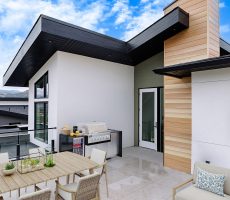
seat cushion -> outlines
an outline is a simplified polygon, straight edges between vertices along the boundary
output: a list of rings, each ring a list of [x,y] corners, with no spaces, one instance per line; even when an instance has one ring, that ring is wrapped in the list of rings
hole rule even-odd
[[[181,190],[182,191],[178,191],[175,197],[176,200],[230,200],[230,196],[226,195],[222,196],[206,191],[198,188],[193,185],[191,186],[190,186]]]
[[[89,170],[85,170],[80,172],[77,174],[81,177],[90,175],[90,174]]]
[[[26,194],[20,197],[19,196],[19,200],[24,200],[33,199],[37,199],[50,200],[51,198],[51,190],[47,188],[45,189],[43,189],[32,193]]]
[[[59,188],[58,191],[58,193],[63,199],[68,200],[72,200],[72,196],[71,196],[72,194],[68,192],[64,191],[63,190]],[[64,185],[63,187],[68,190],[75,191],[77,191],[78,183],[70,183],[72,184]]]

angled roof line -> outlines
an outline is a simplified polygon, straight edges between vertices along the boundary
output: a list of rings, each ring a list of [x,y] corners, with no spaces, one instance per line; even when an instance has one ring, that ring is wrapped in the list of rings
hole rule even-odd
[[[230,54],[230,45],[227,41],[222,38],[220,38],[220,46],[222,53],[221,51],[222,55],[225,55]]]
[[[62,51],[100,59],[123,64],[134,66],[146,59],[163,50],[164,40],[189,27],[189,14],[178,7],[169,13],[127,42],[83,28],[78,26],[67,23],[41,14],[11,63],[3,77],[4,85],[13,86],[27,86],[29,80],[44,64],[56,51]]]

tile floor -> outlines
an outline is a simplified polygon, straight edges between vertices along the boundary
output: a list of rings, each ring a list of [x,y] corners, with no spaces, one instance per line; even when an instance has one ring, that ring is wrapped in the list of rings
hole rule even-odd
[[[151,150],[138,147],[132,147],[124,149],[122,158],[118,157],[113,158],[108,161],[108,171],[109,193],[109,199],[106,195],[106,190],[104,177],[102,178],[100,188],[101,192],[101,200],[158,200],[171,200],[172,187],[190,178],[190,175],[173,170],[168,168],[164,168],[162,160],[164,155]],[[11,199],[17,199],[17,192],[12,192],[11,198],[9,196],[9,194],[4,194],[4,199]],[[50,181],[47,186],[54,190],[54,181]],[[65,182],[65,178],[61,179],[62,184]],[[28,187],[27,192],[29,192],[33,189]],[[21,191],[22,195],[24,192],[24,188]],[[39,187],[45,187],[44,184]]]

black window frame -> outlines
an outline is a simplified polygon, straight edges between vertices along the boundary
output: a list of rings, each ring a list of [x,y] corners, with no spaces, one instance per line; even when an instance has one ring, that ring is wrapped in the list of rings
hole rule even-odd
[[[48,98],[49,94],[49,81],[48,70],[44,75],[35,82],[34,87],[34,98],[37,99],[41,99]],[[42,81],[44,86],[44,92],[42,97],[37,97],[37,89],[36,85],[41,81]],[[46,82],[47,79],[48,86],[47,85]],[[48,87],[48,93],[47,91],[47,87]]]
[[[34,138],[40,141],[48,144],[48,101],[37,101],[39,102],[34,102]],[[36,117],[37,107],[36,105],[38,104],[43,104],[44,116],[43,123],[44,125],[42,129],[37,129],[36,124],[37,119]],[[37,137],[37,131],[41,132],[42,130],[43,132],[44,136],[45,134],[44,139],[43,139],[39,137]],[[47,129],[45,126],[47,120]],[[46,106],[47,104],[47,108]],[[47,116],[46,114],[47,112]]]

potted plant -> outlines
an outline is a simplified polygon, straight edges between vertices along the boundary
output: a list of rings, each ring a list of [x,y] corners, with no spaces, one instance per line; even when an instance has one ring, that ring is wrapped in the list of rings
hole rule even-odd
[[[50,154],[46,156],[46,161],[44,165],[46,167],[54,167],[55,165],[53,157],[53,154]]]
[[[13,162],[10,162],[6,164],[3,170],[3,174],[7,176],[12,175],[16,170],[15,166]]]

